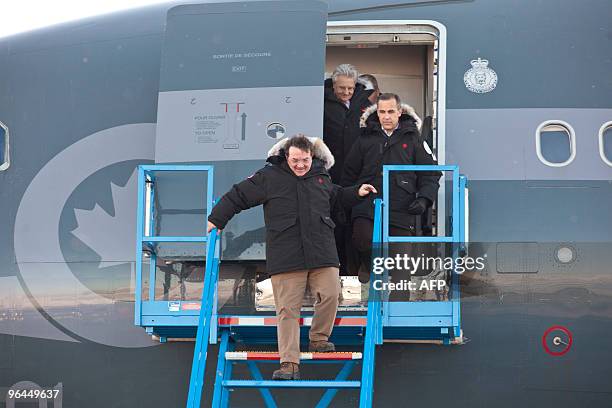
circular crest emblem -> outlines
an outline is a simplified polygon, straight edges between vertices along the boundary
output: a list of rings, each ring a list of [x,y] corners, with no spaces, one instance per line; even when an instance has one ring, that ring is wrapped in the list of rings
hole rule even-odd
[[[493,90],[497,84],[497,75],[494,70],[488,67],[489,61],[479,58],[476,60],[472,60],[471,63],[472,67],[464,75],[464,82],[467,89],[472,92],[477,93],[487,93]]]

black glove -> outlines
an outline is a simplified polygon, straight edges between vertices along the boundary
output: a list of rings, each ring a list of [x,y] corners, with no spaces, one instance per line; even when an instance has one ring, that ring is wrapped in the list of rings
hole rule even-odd
[[[423,197],[419,197],[413,201],[407,209],[407,212],[412,215],[419,215],[424,213],[429,205],[429,201],[425,198]]]

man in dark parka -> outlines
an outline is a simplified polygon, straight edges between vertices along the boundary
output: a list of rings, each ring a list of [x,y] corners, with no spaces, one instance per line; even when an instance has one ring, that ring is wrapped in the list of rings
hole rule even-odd
[[[362,116],[360,122],[363,132],[353,147],[346,160],[341,185],[352,185],[359,183],[371,184],[382,194],[382,165],[437,165],[436,159],[427,143],[421,139],[419,131],[421,123],[420,119],[411,106],[402,103],[396,94],[384,93],[379,96],[377,104],[367,109]],[[420,171],[416,172],[393,172],[390,177],[389,232],[391,236],[411,236],[416,234],[416,217],[423,213],[436,200],[441,173],[437,171]],[[360,254],[361,265],[352,266],[359,269],[360,280],[365,283],[369,278],[369,270],[374,211],[373,202],[374,196],[352,208],[353,244]],[[410,252],[409,245],[404,245],[403,251]]]
[[[323,139],[334,157],[335,165],[329,170],[332,181],[339,185],[343,169],[345,159],[360,134],[359,119],[362,113],[372,102],[368,99],[375,91],[371,81],[360,81],[358,71],[352,64],[341,64],[335,68],[330,78],[325,81],[324,92],[324,124]],[[348,258],[354,257],[352,249],[348,246],[350,239],[350,227],[341,222],[335,230],[336,244],[340,262],[340,275],[346,275]]]
[[[358,138],[361,132],[359,126],[359,120],[364,110],[372,104],[368,98],[374,91],[371,82],[358,80],[359,75],[357,69],[351,64],[340,64],[333,72],[331,77],[324,82],[324,124],[323,139],[334,157],[335,163],[329,172],[333,182],[338,184],[341,178],[345,160],[351,149],[353,144]]]
[[[299,135],[279,142],[269,151],[267,165],[245,180],[237,184],[220,199],[208,218],[208,230],[215,228],[223,229],[229,220],[240,211],[263,204],[266,232],[266,249],[267,271],[271,277],[278,322],[277,329],[281,367],[273,373],[273,379],[299,379],[299,316],[307,284],[315,298],[315,309],[309,336],[309,351],[334,351],[335,347],[328,339],[332,331],[337,309],[340,289],[338,268],[339,264],[334,238],[332,215],[344,206],[352,206],[376,190],[370,185],[343,188],[332,183],[327,169],[333,165],[334,159],[322,140]]]

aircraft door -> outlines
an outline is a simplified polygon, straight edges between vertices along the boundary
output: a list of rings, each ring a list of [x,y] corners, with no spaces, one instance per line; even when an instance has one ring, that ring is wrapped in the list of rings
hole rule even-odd
[[[188,5],[177,6],[169,10],[162,54],[155,160],[159,163],[168,162],[205,162],[256,160],[262,165],[268,150],[280,138],[299,133],[322,137],[324,56],[327,4],[318,1],[270,2],[263,1]]]

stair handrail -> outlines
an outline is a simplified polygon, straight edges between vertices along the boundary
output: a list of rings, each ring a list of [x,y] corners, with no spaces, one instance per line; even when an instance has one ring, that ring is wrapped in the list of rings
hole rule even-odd
[[[191,371],[187,404],[187,408],[199,408],[200,404],[209,342],[209,337],[213,322],[212,323],[213,310],[215,303],[214,298],[218,280],[219,263],[218,238],[219,233],[216,227],[209,233],[208,242],[205,272],[204,284],[202,292],[202,298],[192,365]]]
[[[373,398],[374,375],[375,365],[375,346],[382,344],[382,305],[379,292],[374,290],[373,285],[375,278],[372,267],[370,270],[370,284],[368,294],[368,305],[366,329],[364,344],[362,367],[362,373],[360,397],[360,408],[368,408],[372,406]],[[374,200],[374,219],[372,241],[372,258],[382,256],[382,200],[379,198]]]

